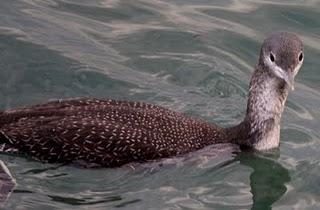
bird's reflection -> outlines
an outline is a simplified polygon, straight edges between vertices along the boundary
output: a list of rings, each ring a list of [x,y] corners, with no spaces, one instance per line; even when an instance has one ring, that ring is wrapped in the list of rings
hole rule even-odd
[[[2,160],[0,160],[0,208],[4,206],[6,201],[10,195],[16,185],[15,179],[12,176],[9,170]]]
[[[240,164],[250,168],[253,170],[250,176],[250,184],[253,202],[251,210],[271,210],[273,204],[281,198],[287,191],[286,185],[290,180],[289,171],[280,164],[277,160],[277,154],[272,153],[272,155],[260,154],[262,153],[257,154],[249,152],[236,152],[236,157],[222,165],[224,166],[239,160]],[[7,168],[5,166],[1,160],[0,162],[0,209],[3,205],[15,186],[15,182]],[[72,203],[72,205],[83,205],[94,204],[104,202],[112,202],[121,200],[121,197],[117,197],[105,198],[104,200],[88,201],[84,199],[80,200],[56,196],[49,196],[52,200],[67,203]],[[188,160],[194,163],[194,157]],[[215,163],[218,161],[215,158]],[[30,172],[35,173],[35,170]],[[221,156],[217,155],[216,158]],[[211,157],[210,155],[205,157]]]
[[[285,185],[287,183],[290,181],[289,171],[276,161],[277,157],[274,157],[277,155],[270,156],[258,154],[242,152],[237,155],[236,159],[240,161],[240,164],[247,166],[253,169],[253,171],[250,176],[250,182],[251,192],[253,196],[253,204],[251,210],[265,210],[272,209],[272,204],[279,200],[283,196],[287,189]]]

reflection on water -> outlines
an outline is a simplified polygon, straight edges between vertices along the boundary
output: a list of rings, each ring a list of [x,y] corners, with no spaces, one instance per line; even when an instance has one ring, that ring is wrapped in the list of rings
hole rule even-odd
[[[135,1],[115,0],[24,0],[10,1],[0,0],[0,109],[36,103],[50,99],[85,96],[150,101],[224,126],[233,125],[242,119],[245,111],[248,82],[257,58],[262,39],[268,34],[277,30],[289,30],[299,34],[305,44],[305,62],[297,78],[295,91],[290,93],[283,120],[279,158],[247,154],[240,154],[234,158],[233,150],[220,151],[214,150],[170,164],[166,164],[150,169],[132,168],[88,170],[75,167],[43,164],[21,157],[1,155],[1,159],[7,164],[19,184],[6,205],[6,209],[119,209],[265,209],[320,208],[318,181],[320,152],[319,146],[320,104],[319,68],[320,64],[319,17],[320,2],[312,0],[301,1],[295,0],[278,1],[226,0],[209,1],[205,0],[139,0]]]
[[[279,200],[285,193],[287,190],[286,184],[290,181],[289,171],[280,164],[276,162],[276,159],[274,160],[270,158],[252,154],[241,153],[237,158],[240,162],[240,164],[247,166],[253,169],[253,171],[250,176],[250,184],[251,190],[253,197],[253,201],[252,210],[272,209],[272,204]]]
[[[14,177],[11,174],[9,170],[5,164],[4,165],[3,161],[0,161],[0,207],[3,208],[6,204],[6,202],[14,188],[15,188],[16,184]]]

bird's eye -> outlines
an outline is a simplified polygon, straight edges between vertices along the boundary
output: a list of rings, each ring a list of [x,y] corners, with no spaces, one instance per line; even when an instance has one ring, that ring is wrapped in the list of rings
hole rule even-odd
[[[303,55],[302,51],[299,55],[299,61],[301,62],[303,59]]]
[[[275,58],[273,54],[271,52],[270,54],[270,58],[271,62],[274,62],[275,60]]]

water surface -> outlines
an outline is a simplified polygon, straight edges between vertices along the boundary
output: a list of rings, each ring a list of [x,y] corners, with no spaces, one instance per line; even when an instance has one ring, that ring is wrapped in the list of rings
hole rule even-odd
[[[320,60],[320,2],[312,0],[261,1],[191,0],[138,0],[134,1],[110,0],[22,0],[10,1],[0,0],[0,108],[3,109],[43,102],[52,98],[87,97],[112,98],[145,101],[160,105],[225,126],[237,124],[244,116],[249,79],[256,62],[262,40],[273,31],[285,30],[299,34],[305,45],[305,62],[296,79],[296,90],[290,93],[282,122],[281,145],[279,149],[266,154],[233,153],[228,147],[225,152],[215,149],[218,155],[197,155],[187,160],[168,160],[164,163],[128,166],[116,169],[85,169],[72,166],[45,164],[23,157],[0,155],[19,184],[5,205],[7,209],[157,209],[319,209],[320,137],[320,76],[319,72]]]

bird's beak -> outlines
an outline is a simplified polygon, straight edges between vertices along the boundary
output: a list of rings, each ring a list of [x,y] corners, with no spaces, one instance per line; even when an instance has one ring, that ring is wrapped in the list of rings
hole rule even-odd
[[[286,75],[284,78],[285,81],[288,85],[289,87],[293,92],[294,88],[294,77],[292,71],[288,71],[284,74]]]
[[[284,80],[287,84],[290,89],[293,90],[294,90],[294,76],[291,70],[285,71],[281,68],[281,67],[277,66],[276,67],[274,70],[275,75],[280,78]]]

